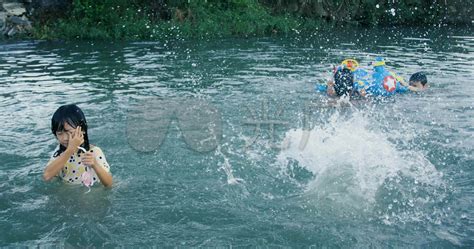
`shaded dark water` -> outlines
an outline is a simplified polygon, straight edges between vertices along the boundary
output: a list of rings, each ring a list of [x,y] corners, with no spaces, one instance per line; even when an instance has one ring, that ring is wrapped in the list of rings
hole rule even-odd
[[[474,35],[470,27],[459,28],[338,31],[334,33],[292,38],[235,39],[200,42],[195,41],[115,43],[14,42],[0,44],[0,214],[0,246],[92,246],[117,247],[165,245],[172,246],[251,246],[257,245],[355,247],[472,247],[474,243],[473,121]],[[110,163],[115,182],[114,189],[95,188],[87,195],[85,187],[69,186],[58,182],[44,183],[41,178],[43,169],[57,143],[50,131],[50,119],[57,106],[76,102],[85,112],[89,125],[91,142],[101,147]],[[313,91],[314,83],[326,81],[332,65],[347,57],[354,57],[365,65],[375,56],[384,56],[392,69],[406,78],[413,72],[423,70],[428,74],[432,88],[422,94],[401,95],[382,102],[356,102],[353,107],[328,108],[324,98]],[[211,119],[221,128],[212,143],[199,147],[195,139],[203,133],[193,131]],[[260,133],[250,121],[265,120],[265,112],[272,119],[286,124],[275,124],[273,134],[269,126],[263,125]],[[134,110],[161,114],[143,123],[130,118]],[[201,121],[196,113],[211,105],[219,114]],[[306,120],[312,128],[307,146],[299,148]],[[146,127],[139,133],[129,132],[131,128]],[[147,99],[159,100],[145,105]],[[261,135],[251,144],[254,135]]]

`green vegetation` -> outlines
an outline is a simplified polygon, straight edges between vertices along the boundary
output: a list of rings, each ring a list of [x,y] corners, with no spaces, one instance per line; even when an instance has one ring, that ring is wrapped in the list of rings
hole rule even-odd
[[[69,10],[61,17],[51,18],[37,22],[33,36],[40,39],[95,39],[118,40],[160,40],[168,38],[250,36],[285,34],[293,32],[313,32],[320,28],[344,25],[386,25],[437,24],[442,22],[447,7],[441,3],[433,5],[433,1],[423,0],[399,0],[395,1],[375,0],[301,0],[297,1],[285,0],[180,0],[175,1],[157,0],[74,0]]]

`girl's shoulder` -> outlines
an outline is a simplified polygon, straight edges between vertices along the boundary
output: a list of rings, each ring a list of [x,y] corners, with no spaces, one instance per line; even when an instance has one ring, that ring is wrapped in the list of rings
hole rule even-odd
[[[91,144],[90,147],[89,151],[91,152],[95,152],[98,153],[103,154],[103,152],[101,148],[97,146]]]
[[[90,149],[89,151],[93,153],[100,164],[108,171],[110,170],[109,167],[110,167],[106,160],[106,156],[105,155],[99,147],[92,145],[90,145]]]

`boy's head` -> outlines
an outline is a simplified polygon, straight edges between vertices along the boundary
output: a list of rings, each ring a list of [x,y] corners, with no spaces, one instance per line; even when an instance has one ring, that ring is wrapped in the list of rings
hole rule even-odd
[[[429,85],[428,84],[427,78],[425,74],[421,72],[417,72],[410,76],[409,82],[410,86],[416,87],[417,88],[421,90],[427,89]]]

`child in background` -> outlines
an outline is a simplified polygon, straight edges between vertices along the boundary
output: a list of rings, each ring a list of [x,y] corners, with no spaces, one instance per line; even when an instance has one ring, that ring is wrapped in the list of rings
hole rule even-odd
[[[372,62],[373,70],[371,79],[366,90],[368,95],[377,96],[391,96],[398,93],[405,93],[410,91],[417,92],[425,90],[428,88],[427,80],[426,75],[420,72],[415,73],[411,76],[408,84],[399,76],[386,68],[385,60],[381,57],[376,57],[374,62]]]
[[[346,59],[338,66],[334,68],[333,79],[329,80],[326,84],[317,84],[315,89],[319,92],[323,92],[332,97],[352,97],[356,96],[369,97],[385,97],[394,95],[400,93],[425,91],[429,87],[426,75],[421,72],[414,73],[410,78],[409,83],[406,83],[403,78],[386,68],[385,60],[381,57],[377,57],[371,64],[373,67],[372,73],[361,68],[356,60],[352,59]]]
[[[317,91],[326,92],[328,96],[335,97],[348,97],[352,96],[355,92],[354,84],[356,73],[358,70],[358,61],[351,59],[347,59],[342,61],[340,65],[334,68],[333,78],[325,84],[321,84],[316,86]]]

